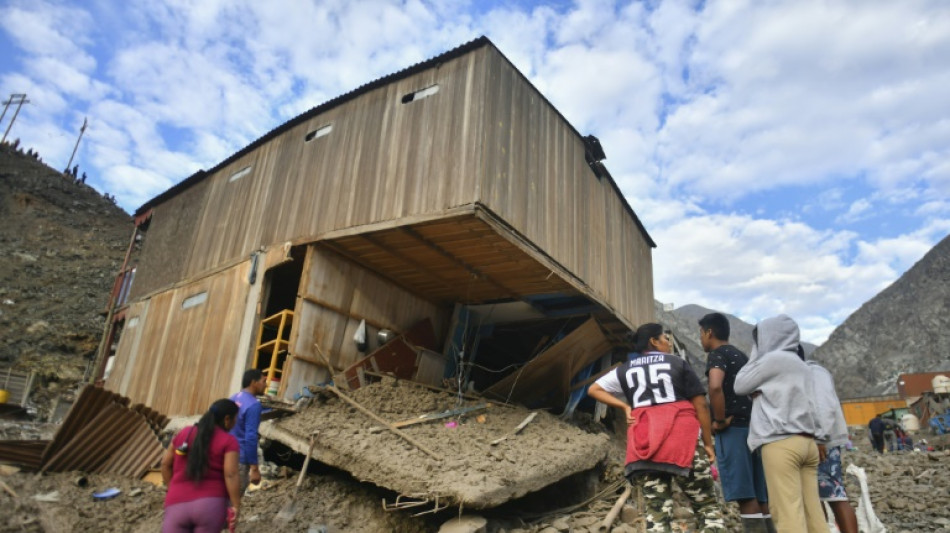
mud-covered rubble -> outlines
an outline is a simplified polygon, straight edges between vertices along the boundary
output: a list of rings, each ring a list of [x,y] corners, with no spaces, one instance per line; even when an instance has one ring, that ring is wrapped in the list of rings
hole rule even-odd
[[[0,477],[17,495],[16,499],[0,489],[0,532],[63,532],[95,530],[105,532],[152,532],[160,528],[164,490],[147,482],[123,477],[69,473],[39,475],[0,468]],[[854,463],[866,470],[873,508],[890,533],[950,532],[950,478],[946,475],[950,464],[948,452],[905,452],[880,455],[857,449],[843,455],[844,466]],[[303,531],[325,525],[329,532],[380,532],[430,533],[460,513],[456,507],[441,512],[414,517],[408,511],[384,511],[381,500],[392,501],[396,494],[354,479],[345,473],[314,462],[298,494],[298,513],[281,530]],[[479,514],[486,520],[485,533],[558,533],[595,531],[622,491],[621,476],[624,444],[615,436],[610,442],[606,464],[599,476],[592,479],[593,488],[563,483],[493,509],[462,512]],[[283,468],[283,477],[266,479],[266,488],[244,496],[241,529],[273,527],[276,516],[292,493],[296,477],[292,469]],[[634,494],[609,530],[619,533],[635,532],[639,524],[638,502]],[[122,490],[117,498],[95,502],[92,493],[113,487]],[[846,486],[855,505],[861,492],[854,477],[846,475]],[[727,523],[731,530],[739,530],[737,508],[727,505]],[[677,512],[684,524],[691,518],[684,498],[679,494]],[[29,429],[18,424],[22,436],[46,431],[45,427]],[[37,501],[36,495],[58,500],[51,502]],[[17,430],[9,425],[3,435],[11,435]],[[76,483],[81,476],[88,480],[84,487]]]
[[[606,433],[588,433],[561,421],[554,416],[542,411],[520,432],[495,445],[491,443],[510,433],[531,411],[497,404],[453,418],[446,418],[400,428],[414,441],[436,455],[431,458],[418,446],[398,436],[353,406],[328,393],[321,395],[296,415],[262,427],[262,434],[302,452],[311,432],[318,431],[315,459],[352,473],[356,477],[405,495],[463,505],[468,509],[493,507],[552,484],[572,474],[593,468],[606,458],[609,438]],[[390,423],[409,420],[423,414],[476,406],[486,402],[460,398],[448,392],[432,391],[408,382],[386,378],[381,382],[345,393],[365,408]]]

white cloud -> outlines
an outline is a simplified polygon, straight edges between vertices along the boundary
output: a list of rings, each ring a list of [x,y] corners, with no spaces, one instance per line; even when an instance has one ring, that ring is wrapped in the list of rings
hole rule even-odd
[[[853,223],[860,220],[868,215],[869,210],[872,208],[872,204],[867,198],[862,198],[855,201],[851,204],[846,212],[836,218],[836,223]]]
[[[659,300],[677,304],[696,303],[735,314],[753,322],[784,312],[800,321],[804,339],[817,344],[824,341],[836,325],[862,304],[891,283],[925,254],[945,233],[941,233],[950,222],[944,221],[922,230],[891,239],[863,240],[853,231],[821,231],[797,222],[757,218],[745,215],[696,213],[695,207],[668,202],[647,206],[639,211],[658,246],[654,253],[655,294]],[[684,214],[678,218],[668,216],[670,212]]]

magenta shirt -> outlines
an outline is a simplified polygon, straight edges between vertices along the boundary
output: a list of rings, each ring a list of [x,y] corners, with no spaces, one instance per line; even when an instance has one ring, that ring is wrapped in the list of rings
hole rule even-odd
[[[175,504],[208,497],[228,497],[223,471],[225,454],[229,452],[239,453],[239,446],[237,440],[233,435],[216,426],[212,438],[208,456],[208,469],[202,479],[197,483],[186,477],[187,456],[174,452],[173,472],[165,498],[165,507]],[[197,431],[197,426],[190,426],[181,430],[172,440],[170,446],[176,451],[186,440],[191,444]]]

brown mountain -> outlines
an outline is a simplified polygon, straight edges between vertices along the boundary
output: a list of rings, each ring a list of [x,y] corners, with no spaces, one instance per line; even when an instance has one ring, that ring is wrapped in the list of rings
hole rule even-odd
[[[925,372],[950,370],[950,237],[946,237],[896,281],[862,306],[834,331],[826,342],[815,352],[814,357],[832,372],[841,398],[871,396],[896,393],[896,377],[902,373]]]
[[[0,146],[0,299],[0,364],[14,363],[17,367],[36,371],[48,379],[79,380],[97,349],[104,325],[104,312],[114,279],[121,266],[132,230],[130,216],[90,186],[82,184],[9,145]]]

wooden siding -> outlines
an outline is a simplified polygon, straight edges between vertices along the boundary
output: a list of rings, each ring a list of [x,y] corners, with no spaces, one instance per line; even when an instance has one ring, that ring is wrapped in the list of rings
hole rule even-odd
[[[607,179],[598,179],[586,163],[584,144],[571,127],[521,76],[501,55],[496,53],[489,56],[489,82],[484,102],[487,126],[481,133],[486,170],[481,176],[479,200],[520,233],[586,283],[597,297],[633,326],[651,319],[653,305],[651,248],[628,212],[624,200],[618,196]]]
[[[254,250],[287,242],[313,242],[335,231],[420,215],[437,215],[452,208],[482,202],[520,234],[573,274],[581,287],[632,327],[653,317],[651,247],[609,181],[595,177],[584,159],[584,144],[575,131],[493,46],[486,46],[428,69],[366,92],[284,131],[156,208],[134,289],[136,298],[178,281],[195,279],[247,256]],[[437,94],[406,104],[400,103],[403,95],[437,84]],[[330,134],[305,142],[307,133],[330,124]],[[229,178],[247,166],[251,173],[233,182]]]
[[[208,190],[194,233],[180,236],[194,243],[182,276],[190,279],[260,248],[287,241],[304,242],[329,231],[419,214],[441,212],[450,207],[472,203],[479,162],[474,156],[478,128],[473,122],[473,95],[479,94],[487,48],[375,90],[298,125],[206,178]],[[403,95],[438,83],[439,91],[433,96],[403,105]],[[327,125],[333,126],[330,134],[305,142],[307,133]],[[231,176],[248,165],[252,171],[241,179],[230,181]]]
[[[357,351],[353,338],[361,319],[367,320],[367,336],[370,351],[376,348],[376,333],[381,326],[400,333],[426,317],[431,320],[440,343],[452,311],[451,307],[442,307],[413,294],[378,275],[319,245],[309,247],[295,313],[295,323],[291,338],[292,354],[313,361],[321,360],[313,344],[318,344],[333,366],[340,369],[350,366],[366,354]],[[326,378],[319,366],[310,362],[295,360],[292,364],[286,384],[282,383],[288,393],[294,394],[301,386]]]
[[[133,301],[157,290],[166,288],[188,277],[185,267],[195,246],[192,237],[195,233],[199,215],[205,203],[209,181],[205,180],[191,187],[186,193],[178,195],[155,207],[148,231],[144,234],[143,247],[135,278],[130,290],[129,301]]]
[[[231,382],[235,364],[244,364],[235,358],[248,289],[247,278],[250,263],[246,261],[227,270],[160,294],[130,307],[128,318],[141,317],[135,331],[127,331],[123,333],[112,372],[106,382],[106,387],[169,415],[187,415],[203,412],[214,400],[232,395]],[[207,291],[207,301],[190,309],[181,309],[185,298]],[[147,309],[147,317],[142,316],[143,309]]]

